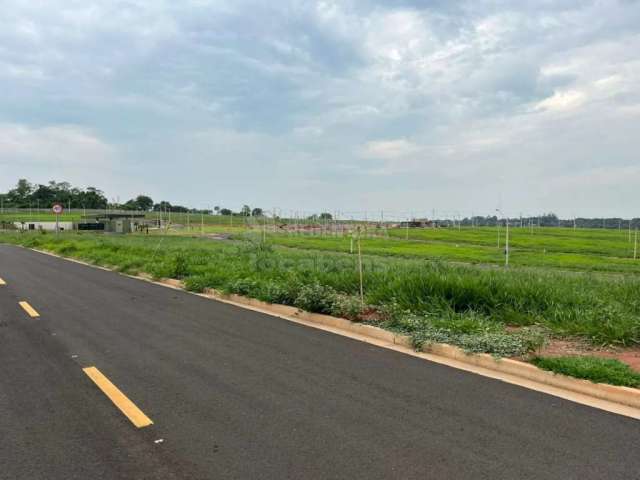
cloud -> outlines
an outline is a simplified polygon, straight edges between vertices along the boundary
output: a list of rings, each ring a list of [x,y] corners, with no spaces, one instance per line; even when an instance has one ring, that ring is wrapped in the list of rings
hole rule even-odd
[[[586,93],[574,90],[563,92],[556,92],[551,96],[537,103],[534,109],[536,110],[549,111],[564,111],[578,108],[586,102],[587,98]]]
[[[0,124],[0,169],[3,173],[0,180],[0,189],[10,189],[18,178],[26,178],[35,183],[45,183],[51,180],[65,180],[80,186],[92,185],[101,188],[114,188],[129,184],[129,178],[118,178],[122,167],[117,148],[101,139],[88,129],[77,126],[59,126],[31,127],[19,124],[6,124]]]
[[[385,140],[368,142],[364,147],[363,155],[368,157],[387,160],[388,159],[396,159],[408,156],[417,153],[420,149],[419,147],[406,139],[398,139],[394,140]]]
[[[407,204],[446,204],[460,210],[479,209],[494,211],[499,191],[516,209],[575,211],[579,196],[590,194],[592,172],[623,171],[634,161],[640,140],[634,130],[640,106],[640,2],[620,1],[508,2],[501,0],[430,1],[406,0],[236,1],[207,0],[110,2],[106,0],[29,2],[5,0],[0,25],[0,164],[17,176],[71,175],[81,183],[99,183],[89,165],[117,165],[118,171],[99,178],[119,196],[146,191],[183,203],[206,204],[213,195],[232,204],[254,203],[339,208],[346,204],[401,209]],[[609,189],[598,187],[598,202],[614,214],[631,213]],[[574,195],[566,197],[561,183],[574,184]],[[223,179],[213,194],[209,178]],[[182,174],[177,178],[171,166],[179,166]]]
[[[111,166],[117,154],[114,148],[83,128],[75,126],[53,126],[37,128],[14,124],[0,124],[0,162],[17,166],[26,164],[41,165],[53,168]]]

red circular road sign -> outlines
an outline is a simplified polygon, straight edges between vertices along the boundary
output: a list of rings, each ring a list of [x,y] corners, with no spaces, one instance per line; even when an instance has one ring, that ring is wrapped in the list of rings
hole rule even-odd
[[[57,214],[61,214],[63,211],[63,206],[60,204],[54,204],[52,208],[53,213]]]

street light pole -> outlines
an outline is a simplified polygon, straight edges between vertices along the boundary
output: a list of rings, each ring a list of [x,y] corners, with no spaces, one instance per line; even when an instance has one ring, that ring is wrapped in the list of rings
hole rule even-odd
[[[509,220],[510,219],[506,218],[506,238],[505,259],[505,266],[508,267],[509,265]]]
[[[505,246],[505,267],[509,267],[509,220],[508,216],[506,217],[500,209],[496,209],[496,212],[500,213],[500,214],[505,220],[506,231]],[[497,223],[498,223],[499,226],[499,220]],[[500,238],[498,235],[498,239]]]

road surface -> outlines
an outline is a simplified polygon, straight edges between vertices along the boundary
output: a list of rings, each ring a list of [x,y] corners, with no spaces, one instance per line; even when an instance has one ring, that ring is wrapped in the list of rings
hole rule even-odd
[[[0,245],[0,276],[7,284],[0,287],[0,480],[141,479],[569,479],[640,479],[640,425],[637,421],[283,320],[17,247]],[[138,429],[82,370],[94,366],[154,424]],[[24,300],[39,316],[33,317],[20,304]]]

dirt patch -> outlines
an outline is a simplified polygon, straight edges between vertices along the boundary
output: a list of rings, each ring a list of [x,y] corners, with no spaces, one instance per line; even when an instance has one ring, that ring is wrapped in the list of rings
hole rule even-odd
[[[373,324],[383,322],[384,318],[383,314],[377,309],[370,307],[372,308],[367,308],[360,313],[355,321],[369,323]]]
[[[596,357],[616,359],[627,364],[633,369],[640,372],[640,346],[623,348],[611,347],[595,347],[584,341],[578,340],[550,339],[546,345],[537,354],[543,356],[553,357],[568,356],[583,356],[587,355]]]

